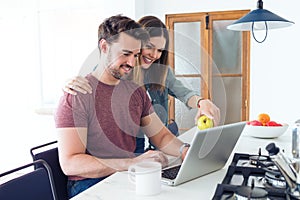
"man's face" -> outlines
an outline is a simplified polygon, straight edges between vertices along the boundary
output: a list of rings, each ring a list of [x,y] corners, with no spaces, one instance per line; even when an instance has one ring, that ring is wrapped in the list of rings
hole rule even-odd
[[[115,42],[110,45],[109,46],[109,50],[107,56],[107,62],[106,64],[108,72],[116,79],[119,79],[126,74],[128,74],[136,64],[136,59],[138,56],[140,52],[141,45],[141,41],[134,38],[130,36],[125,33],[120,33],[119,39]]]

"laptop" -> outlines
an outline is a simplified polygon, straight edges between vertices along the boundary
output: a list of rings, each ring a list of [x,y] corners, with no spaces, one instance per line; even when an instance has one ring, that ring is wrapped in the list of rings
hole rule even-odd
[[[223,168],[231,154],[243,130],[246,123],[244,122],[238,122],[236,123],[229,124],[202,130],[198,129],[193,138],[188,151],[184,160],[181,164],[170,167],[164,168],[162,171],[162,183],[171,186],[175,186],[199,177],[205,175]],[[174,172],[176,175],[175,177]]]

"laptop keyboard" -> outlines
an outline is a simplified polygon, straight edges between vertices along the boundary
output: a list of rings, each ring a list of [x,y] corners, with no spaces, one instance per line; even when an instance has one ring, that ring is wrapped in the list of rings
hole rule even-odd
[[[177,166],[163,170],[162,173],[162,177],[165,178],[172,180],[175,179],[178,173],[181,166],[182,165],[179,165]]]

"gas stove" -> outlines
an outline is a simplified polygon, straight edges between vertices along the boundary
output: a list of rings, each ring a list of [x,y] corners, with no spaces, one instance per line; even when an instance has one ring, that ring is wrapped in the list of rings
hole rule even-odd
[[[275,165],[271,160],[269,156],[261,155],[260,150],[257,155],[244,154],[240,153],[235,153],[232,161],[228,168],[226,175],[221,183],[217,185],[214,196],[213,195],[213,200],[226,200],[253,199],[283,200],[288,199],[294,199],[288,195],[286,191],[287,185],[285,180]]]

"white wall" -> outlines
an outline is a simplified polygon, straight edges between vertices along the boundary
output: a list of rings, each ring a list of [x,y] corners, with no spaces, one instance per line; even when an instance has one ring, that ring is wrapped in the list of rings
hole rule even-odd
[[[65,80],[77,74],[86,57],[97,47],[97,36],[98,26],[104,18],[117,14],[123,14],[133,18],[135,17],[135,7],[134,0],[110,0],[108,1],[100,0],[7,0],[0,0],[0,64],[1,68],[0,89],[1,93],[0,104],[1,129],[0,134],[0,172],[20,165],[31,161],[29,150],[33,146],[48,142],[56,139],[53,115],[39,115],[34,111],[42,106],[41,85],[48,84],[51,88],[45,94],[54,93],[60,95],[62,94],[62,87]],[[44,31],[46,40],[39,44],[39,33],[40,29]],[[41,80],[41,73],[48,75],[52,73],[51,79]],[[58,69],[56,70],[47,70],[44,68],[41,70],[40,66]],[[57,57],[62,58],[57,63]]]
[[[291,0],[264,0],[264,8],[282,17],[295,22],[295,25],[284,29],[270,30],[267,39],[264,43],[260,44],[251,39],[251,59],[250,66],[251,70],[250,74],[251,78],[250,93],[250,119],[255,119],[259,113],[265,112],[270,114],[272,119],[282,122],[292,124],[296,119],[300,119],[300,107],[299,103],[300,95],[299,85],[297,81],[300,74],[300,65],[298,59],[298,51],[297,47],[300,43],[300,17],[297,5],[297,1]],[[213,1],[207,0],[192,0],[186,1],[178,0],[166,1],[156,0],[148,1],[144,0],[143,8],[135,8],[144,10],[144,13],[135,17],[139,18],[143,15],[154,15],[165,21],[165,14],[183,13],[212,11],[231,10],[256,9],[256,1],[250,0],[246,1],[234,0],[217,0]]]

